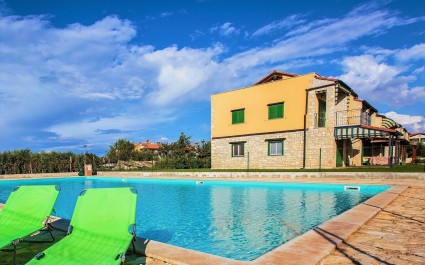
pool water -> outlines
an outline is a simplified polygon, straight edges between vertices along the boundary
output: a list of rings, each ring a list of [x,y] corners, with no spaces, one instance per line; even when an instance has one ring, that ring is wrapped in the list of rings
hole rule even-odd
[[[389,186],[371,186],[361,185],[359,190],[344,190],[345,185],[321,184],[279,183],[212,181],[140,179],[100,178],[83,178],[44,179],[40,180],[10,180],[0,181],[0,202],[4,203],[14,188],[19,185],[37,185],[55,184],[62,188],[54,208],[57,216],[70,219],[79,193],[85,188],[119,187],[133,187],[138,190],[137,217],[137,236],[237,260],[250,261],[297,236],[302,234],[329,219],[391,187]]]

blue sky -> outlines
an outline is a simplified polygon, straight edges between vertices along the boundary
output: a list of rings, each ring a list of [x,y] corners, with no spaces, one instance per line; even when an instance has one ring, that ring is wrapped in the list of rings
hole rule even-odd
[[[63,151],[84,152],[84,145],[88,146],[87,150],[103,156],[116,139],[123,138],[133,141],[175,141],[182,131],[191,136],[193,141],[210,140],[210,94],[251,85],[274,69],[301,74],[316,72],[322,75],[341,79],[352,87],[362,99],[366,99],[382,113],[402,124],[411,132],[425,131],[425,2],[420,0],[388,1],[352,1],[348,0],[308,1],[235,1],[223,0],[137,1],[133,0],[105,1],[0,0],[0,151],[27,148],[36,151]]]

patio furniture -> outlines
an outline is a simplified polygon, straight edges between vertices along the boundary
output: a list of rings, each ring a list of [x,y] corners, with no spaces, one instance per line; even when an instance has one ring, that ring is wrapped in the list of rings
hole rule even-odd
[[[125,259],[125,253],[132,242],[134,249],[135,231],[135,217],[137,194],[135,189],[129,188],[100,188],[98,189],[88,189],[82,192],[78,198],[68,231],[68,235],[60,241],[43,252],[36,255],[28,264],[34,265],[49,264],[59,264],[63,265],[72,264],[123,264]]]
[[[51,232],[51,228],[48,223],[49,217],[51,213],[59,192],[59,187],[52,185],[41,185],[39,186],[20,186],[14,189],[8,198],[3,209],[0,213],[0,248],[2,251],[13,252],[13,264],[16,264],[16,253],[17,245],[26,237],[38,231],[43,230],[48,231],[53,241],[24,241],[27,242],[36,242],[34,243],[52,242],[55,240]],[[10,245],[12,245],[13,249],[5,248]]]

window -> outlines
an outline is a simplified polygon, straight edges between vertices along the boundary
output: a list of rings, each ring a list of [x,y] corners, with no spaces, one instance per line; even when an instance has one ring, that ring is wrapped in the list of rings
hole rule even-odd
[[[244,143],[242,142],[238,143],[232,143],[231,145],[232,157],[243,157],[244,155]]]
[[[283,145],[284,141],[282,140],[273,140],[268,142],[268,155],[271,156],[282,156],[284,153],[284,147]]]
[[[244,109],[240,109],[238,110],[234,110],[230,111],[232,112],[232,124],[237,124],[244,123]]]
[[[269,121],[271,119],[283,118],[284,114],[284,104],[282,101],[281,103],[277,103],[268,105],[268,117]]]

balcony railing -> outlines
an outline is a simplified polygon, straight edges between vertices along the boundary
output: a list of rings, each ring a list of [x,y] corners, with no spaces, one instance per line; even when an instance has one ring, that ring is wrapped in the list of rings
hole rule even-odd
[[[341,111],[336,112],[335,119],[335,126],[340,126],[359,125],[371,125],[371,116],[369,112],[359,109],[355,110]]]

